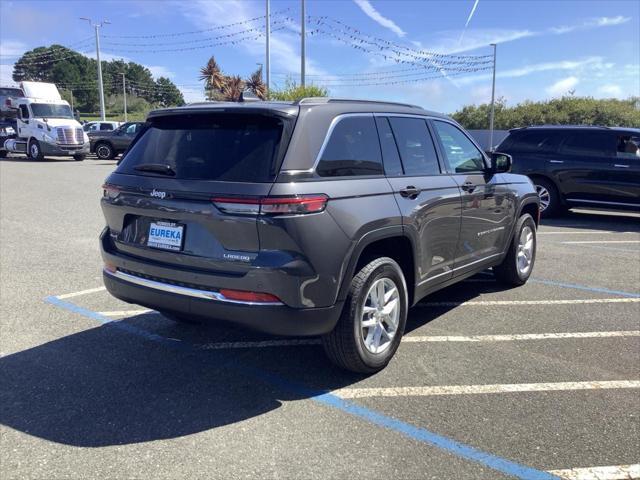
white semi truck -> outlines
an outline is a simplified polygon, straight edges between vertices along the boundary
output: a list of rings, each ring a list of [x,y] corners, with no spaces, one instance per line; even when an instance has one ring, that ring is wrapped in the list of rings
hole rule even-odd
[[[23,97],[6,97],[4,108],[0,112],[0,157],[6,156],[8,152],[22,154],[34,160],[42,160],[46,156],[70,156],[79,161],[83,160],[90,151],[89,139],[79,122],[75,119],[68,102],[62,99],[55,85],[50,83],[22,81],[20,85]]]

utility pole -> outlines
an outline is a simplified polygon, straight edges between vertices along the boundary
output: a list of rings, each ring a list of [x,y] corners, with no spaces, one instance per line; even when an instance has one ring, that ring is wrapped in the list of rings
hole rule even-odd
[[[99,34],[99,28],[106,24],[111,24],[106,19],[99,23],[93,23],[91,19],[84,17],[80,17],[80,19],[88,21],[91,26],[95,28],[96,53],[98,68],[98,74],[99,92],[101,111],[101,118],[104,122],[105,118],[106,120],[105,113],[104,88],[103,87],[102,73],[100,57]]]
[[[496,70],[496,58],[497,44],[490,44],[493,48],[493,64],[492,87],[491,103],[490,120],[490,140],[489,144],[490,152],[494,150],[493,140],[494,128],[495,102],[495,92]]]
[[[270,0],[266,0],[266,58],[265,62],[266,72],[266,82],[267,92],[270,88]]]
[[[126,85],[126,80],[125,73],[120,73],[121,76],[122,74],[123,88],[123,95],[124,115],[124,121],[127,122],[127,106]]]
[[[301,86],[305,88],[305,58],[306,54],[305,49],[306,24],[305,5],[305,0],[301,0]]]

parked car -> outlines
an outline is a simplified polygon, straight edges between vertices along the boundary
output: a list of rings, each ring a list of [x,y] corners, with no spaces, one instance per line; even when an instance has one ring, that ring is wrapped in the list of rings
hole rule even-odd
[[[570,207],[580,207],[633,210],[640,210],[640,129],[624,128],[557,126],[525,127],[511,130],[509,136],[499,145],[498,150],[510,154],[513,158],[513,172],[528,175],[535,185],[540,197],[542,215],[549,216],[557,214]]]
[[[90,136],[91,146],[91,152],[95,153],[99,159],[113,159],[119,154],[125,151],[141,129],[144,124],[143,122],[128,122],[111,131],[102,131],[95,132]]]
[[[83,124],[83,130],[91,137],[95,132],[106,131],[112,131],[118,128],[121,124],[120,122],[112,121],[93,121]]]
[[[114,172],[106,180],[101,204],[107,225],[100,237],[107,291],[119,299],[152,308],[179,322],[226,321],[278,335],[321,336],[325,351],[337,365],[353,371],[371,373],[385,367],[397,349],[404,331],[408,308],[428,294],[492,267],[498,279],[510,285],[523,285],[530,276],[535,262],[539,199],[529,178],[508,173],[511,157],[496,152],[487,157],[466,132],[450,118],[412,106],[383,102],[322,99],[285,103],[208,103],[151,112],[143,133],[137,137]]]

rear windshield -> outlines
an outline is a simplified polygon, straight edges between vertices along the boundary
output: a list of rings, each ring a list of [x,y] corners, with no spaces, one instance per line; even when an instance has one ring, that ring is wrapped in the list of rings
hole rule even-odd
[[[20,89],[14,88],[0,88],[0,96],[2,96],[23,97],[23,93]]]
[[[167,165],[175,174],[172,178],[183,179],[229,181],[234,182],[269,182],[275,179],[280,147],[283,138],[284,120],[273,116],[248,114],[226,114],[212,115],[193,115],[175,116],[153,119],[130,149],[118,169],[118,173],[141,175],[158,175],[158,172],[139,170],[143,164],[156,164]]]

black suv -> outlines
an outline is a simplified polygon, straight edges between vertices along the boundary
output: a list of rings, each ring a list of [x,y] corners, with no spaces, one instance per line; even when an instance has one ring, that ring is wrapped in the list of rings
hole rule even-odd
[[[107,178],[101,203],[107,225],[100,237],[106,289],[117,298],[154,309],[177,321],[224,320],[272,334],[302,336],[321,335],[326,352],[336,364],[357,372],[373,372],[385,367],[396,350],[404,331],[408,308],[430,293],[491,267],[504,283],[520,285],[528,281],[535,259],[539,200],[531,181],[523,176],[509,174],[510,157],[497,153],[488,158],[454,120],[416,107],[398,104],[323,98],[289,103],[207,103],[153,112],[116,170]]]
[[[94,132],[88,134],[91,142],[91,152],[96,154],[98,158],[103,160],[112,159],[119,154],[125,151],[143,127],[144,122],[127,122],[120,126],[114,130],[102,130]]]
[[[540,196],[542,213],[544,217],[557,214],[570,207],[640,210],[640,129],[624,128],[556,126],[525,127],[511,130],[509,136],[499,145],[498,150],[510,154],[513,158],[513,172],[528,175],[533,181]]]

